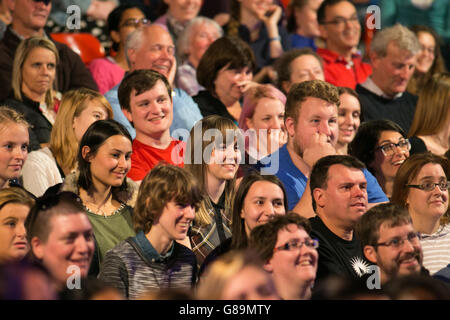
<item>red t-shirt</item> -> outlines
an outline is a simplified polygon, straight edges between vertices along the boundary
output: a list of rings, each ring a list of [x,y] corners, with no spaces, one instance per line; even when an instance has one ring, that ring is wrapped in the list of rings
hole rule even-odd
[[[344,58],[338,55],[338,54],[327,49],[318,48],[317,53],[322,57],[324,64],[324,69],[325,81],[337,86],[347,87],[355,89],[357,84],[363,83],[372,72],[372,68],[369,64],[362,62],[360,55],[354,54],[352,57],[353,66],[347,62]]]
[[[136,139],[132,143],[131,168],[127,176],[135,181],[139,181],[143,180],[149,171],[160,162],[162,161],[182,167],[184,166],[183,156],[186,143],[178,140],[172,140],[168,147],[165,149],[160,149],[146,145]]]

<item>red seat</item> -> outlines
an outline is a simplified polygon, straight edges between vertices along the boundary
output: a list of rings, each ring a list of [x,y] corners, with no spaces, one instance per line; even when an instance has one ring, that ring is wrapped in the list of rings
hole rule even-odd
[[[87,65],[94,59],[101,58],[105,56],[105,51],[103,47],[98,39],[92,35],[88,33],[52,33],[51,36],[55,41],[63,43],[70,47],[74,51],[79,54],[83,62]]]

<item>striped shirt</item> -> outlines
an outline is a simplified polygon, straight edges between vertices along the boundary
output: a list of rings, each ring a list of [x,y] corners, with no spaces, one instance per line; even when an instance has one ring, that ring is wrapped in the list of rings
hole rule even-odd
[[[433,274],[445,267],[450,263],[450,224],[439,227],[438,231],[430,235],[425,234],[421,234],[421,244],[424,256],[423,265],[426,268],[430,271],[430,274]]]

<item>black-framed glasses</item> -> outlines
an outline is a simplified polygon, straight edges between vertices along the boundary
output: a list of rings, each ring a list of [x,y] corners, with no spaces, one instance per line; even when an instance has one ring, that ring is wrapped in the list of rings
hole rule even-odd
[[[359,24],[359,20],[357,16],[353,16],[349,18],[339,17],[337,17],[334,19],[330,21],[323,21],[319,24],[330,24],[340,27],[344,26],[347,22],[354,23],[358,22]]]
[[[413,184],[408,184],[404,186],[414,188],[429,192],[434,190],[437,185],[441,191],[446,191],[449,189],[450,185],[450,181],[442,181],[437,183],[429,182],[425,182],[421,184],[417,185]]]
[[[379,150],[380,149],[384,155],[384,156],[389,157],[395,154],[395,148],[399,148],[403,151],[408,151],[411,149],[411,145],[408,139],[403,139],[396,143],[387,143],[380,146],[375,149],[375,150]]]
[[[149,19],[145,18],[140,18],[142,19],[128,19],[119,26],[121,27],[126,26],[130,26],[137,27],[140,25],[138,24],[145,25],[150,25],[151,23],[151,21]]]
[[[385,242],[383,242],[377,243],[372,245],[375,246],[384,246],[388,247],[397,248],[397,249],[403,246],[403,245],[406,240],[410,242],[409,243],[413,245],[418,243],[420,239],[420,233],[418,232],[411,232],[405,237],[407,238],[401,238],[397,237]]]
[[[50,0],[33,0],[33,2],[42,2],[46,5],[47,5],[52,1]]]
[[[274,252],[281,251],[292,251],[298,249],[299,249],[304,245],[309,248],[313,249],[317,249],[319,245],[319,241],[316,239],[307,239],[304,241],[292,240],[278,247],[274,248]]]

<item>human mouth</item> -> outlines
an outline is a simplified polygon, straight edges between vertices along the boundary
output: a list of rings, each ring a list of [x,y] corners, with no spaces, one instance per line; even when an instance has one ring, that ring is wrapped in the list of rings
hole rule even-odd
[[[397,166],[399,166],[406,160],[404,159],[394,162],[392,162],[392,165]]]
[[[13,244],[15,248],[16,247],[18,249],[26,249],[27,247],[27,242],[23,241],[20,241],[16,242]]]

